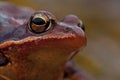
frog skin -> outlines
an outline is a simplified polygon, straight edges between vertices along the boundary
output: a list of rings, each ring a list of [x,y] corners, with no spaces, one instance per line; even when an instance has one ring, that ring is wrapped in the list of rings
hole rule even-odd
[[[11,4],[7,3],[0,3],[0,80],[62,80],[68,78],[71,80],[84,80],[84,78],[76,67],[72,64],[71,60],[75,55],[79,51],[86,46],[87,40],[86,42],[86,37],[83,24],[81,20],[76,16],[75,15],[71,15],[65,16],[62,20],[58,21],[55,16],[51,13],[47,11],[43,11],[43,10],[37,12],[31,9],[27,8],[19,8]]]

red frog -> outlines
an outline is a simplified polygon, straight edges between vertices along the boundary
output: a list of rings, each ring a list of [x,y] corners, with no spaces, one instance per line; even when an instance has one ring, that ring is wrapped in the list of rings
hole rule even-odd
[[[69,15],[63,18],[62,20],[58,21],[55,16],[51,13],[47,11],[40,11],[34,12],[36,11],[26,8],[19,8],[11,4],[7,3],[0,3],[0,80],[62,80],[67,78],[71,80],[84,80],[84,78],[76,67],[72,64],[71,60],[79,50],[86,46],[86,37],[84,29],[84,26],[82,22],[77,16],[73,15]]]

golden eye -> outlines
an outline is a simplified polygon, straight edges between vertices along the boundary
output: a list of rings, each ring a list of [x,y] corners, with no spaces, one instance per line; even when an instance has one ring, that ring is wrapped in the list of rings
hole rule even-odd
[[[42,13],[38,12],[36,13],[32,16],[31,16],[29,24],[29,28],[31,32],[32,31],[34,33],[38,33],[38,34],[46,31],[50,29],[52,25],[51,26],[51,21],[48,16]]]

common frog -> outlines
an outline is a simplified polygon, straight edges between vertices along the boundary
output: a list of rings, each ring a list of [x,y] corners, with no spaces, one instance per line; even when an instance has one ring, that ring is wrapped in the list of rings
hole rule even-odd
[[[0,80],[62,80],[66,78],[68,78],[71,80],[82,80],[84,79],[79,72],[72,63],[71,60],[76,53],[85,46],[86,46],[86,34],[85,36],[84,26],[82,22],[77,16],[73,15],[69,15],[65,16],[62,20],[58,21],[55,16],[51,13],[50,12],[41,10],[37,12],[31,9],[25,8],[19,8],[11,4],[7,3],[0,3]]]

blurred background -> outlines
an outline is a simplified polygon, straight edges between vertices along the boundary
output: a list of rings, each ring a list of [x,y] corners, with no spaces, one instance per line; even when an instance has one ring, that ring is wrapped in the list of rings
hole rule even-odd
[[[83,71],[83,73],[87,75],[90,79],[91,80],[120,80],[120,37],[120,0],[0,0],[1,1],[5,2],[9,2],[13,3],[18,6],[24,6],[32,8],[36,10],[47,10],[53,13],[58,19],[62,19],[65,15],[70,14],[74,14],[78,16],[84,23],[86,27],[86,33],[88,41],[87,47],[82,50],[75,58],[75,62]]]

